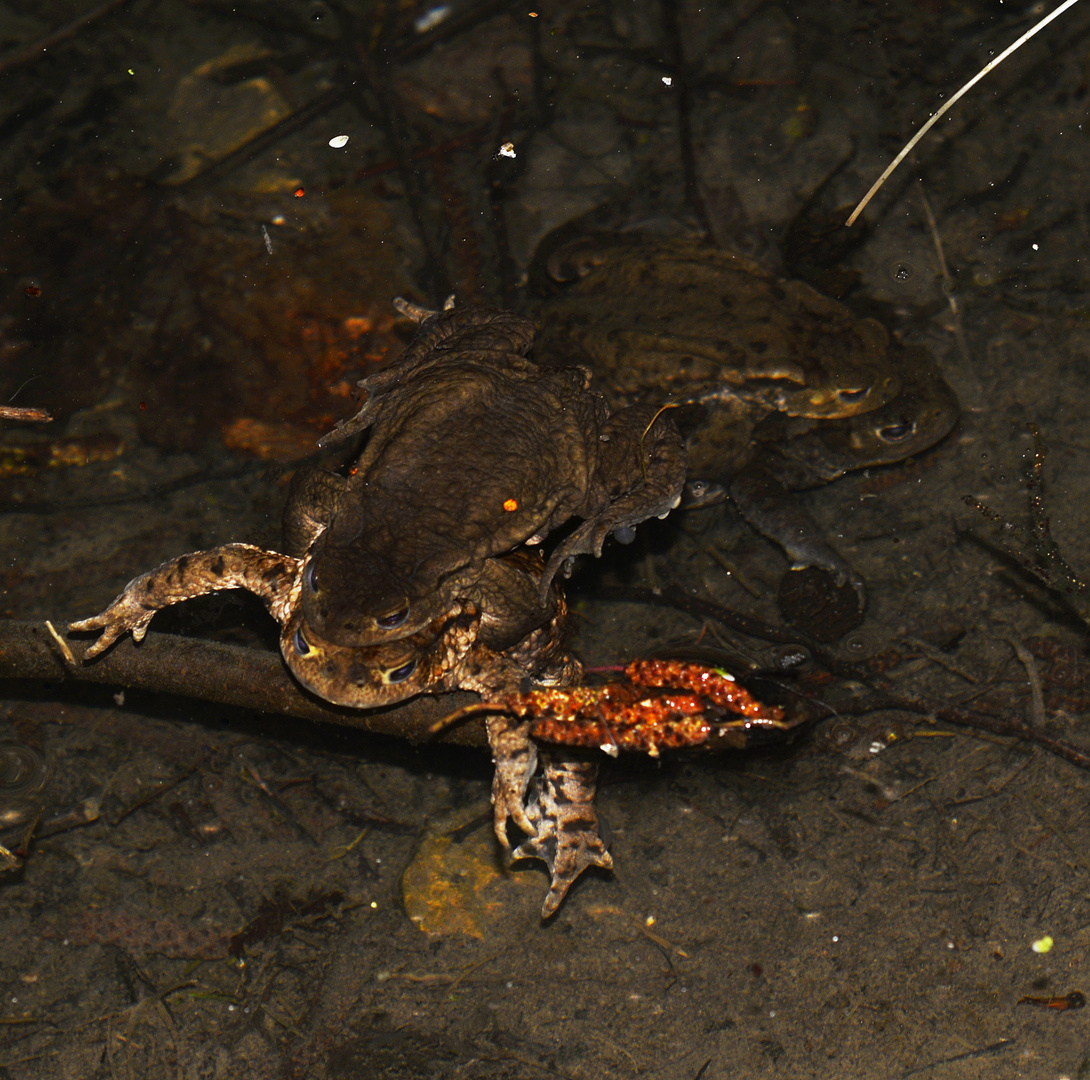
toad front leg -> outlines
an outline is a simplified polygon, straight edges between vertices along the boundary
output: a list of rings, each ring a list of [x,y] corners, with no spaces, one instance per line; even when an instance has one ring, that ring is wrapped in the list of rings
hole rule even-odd
[[[85,660],[98,655],[130,630],[135,641],[141,641],[154,614],[161,609],[186,600],[220,590],[243,588],[259,596],[278,623],[283,623],[298,593],[302,560],[246,544],[230,544],[183,555],[133,579],[100,615],[69,624],[70,631],[103,630],[102,635],[86,651]]]
[[[607,420],[601,429],[597,483],[599,487],[599,507],[553,551],[540,582],[543,597],[560,568],[577,554],[590,554],[600,557],[604,542],[612,532],[621,544],[634,540],[636,525],[653,517],[664,518],[680,504],[686,476],[687,460],[684,444],[676,427],[663,408],[649,405],[636,405],[619,411]]]

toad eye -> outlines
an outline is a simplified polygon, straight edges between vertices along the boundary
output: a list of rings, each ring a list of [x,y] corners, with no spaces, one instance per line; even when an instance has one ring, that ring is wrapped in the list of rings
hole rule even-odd
[[[895,443],[903,441],[914,434],[916,427],[915,423],[910,421],[904,421],[899,424],[889,425],[878,429],[877,434],[879,438],[888,443]]]
[[[409,679],[413,674],[417,667],[417,661],[415,658],[398,668],[388,671],[385,676],[385,681],[394,684],[401,683]]]
[[[845,388],[837,391],[837,396],[842,402],[849,403],[853,403],[863,399],[870,391],[871,386],[867,386],[860,388]]]
[[[301,628],[297,628],[292,639],[293,646],[296,652],[300,656],[308,656],[312,650],[310,645],[305,638]]]
[[[402,608],[382,616],[376,617],[375,622],[377,627],[382,630],[388,630],[395,629],[403,625],[409,617],[409,607],[406,606]]]
[[[306,565],[303,577],[304,583],[312,593],[317,593],[318,589],[317,574],[315,562],[313,560]]]

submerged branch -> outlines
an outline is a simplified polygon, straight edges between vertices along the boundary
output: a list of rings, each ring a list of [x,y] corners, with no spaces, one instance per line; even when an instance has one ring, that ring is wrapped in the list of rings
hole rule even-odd
[[[107,654],[90,663],[69,663],[44,622],[0,620],[0,678],[72,684],[95,683],[119,688],[178,695],[241,708],[349,726],[418,743],[429,740],[429,727],[452,711],[475,699],[475,695],[460,693],[418,697],[395,706],[363,711],[328,704],[302,690],[286,670],[278,653],[150,631],[142,645],[135,645],[129,637],[117,643]],[[451,741],[479,747],[488,745],[481,725],[465,725],[448,735]]]

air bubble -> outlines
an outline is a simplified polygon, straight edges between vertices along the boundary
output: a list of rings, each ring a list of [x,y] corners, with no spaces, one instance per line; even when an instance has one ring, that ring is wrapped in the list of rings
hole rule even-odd
[[[901,284],[907,283],[914,276],[915,270],[913,265],[905,260],[894,260],[889,267],[889,273],[892,280]]]

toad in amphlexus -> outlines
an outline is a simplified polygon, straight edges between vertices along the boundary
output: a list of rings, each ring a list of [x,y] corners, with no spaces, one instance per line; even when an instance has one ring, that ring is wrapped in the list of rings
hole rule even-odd
[[[547,598],[557,571],[581,552],[597,554],[610,533],[626,535],[647,517],[664,516],[679,503],[686,467],[684,448],[672,420],[652,404],[639,404],[611,413],[583,368],[541,368],[525,355],[534,339],[532,323],[515,314],[484,308],[461,308],[431,314],[403,304],[426,318],[406,352],[390,367],[362,382],[368,396],[359,414],[333,435],[340,437],[370,428],[370,438],[347,475],[313,467],[296,476],[283,517],[286,555],[237,544],[180,557],[131,582],[106,611],[73,627],[104,632],[86,655],[94,657],[128,630],[140,641],[156,609],[223,588],[245,588],[261,596],[282,627],[292,626],[292,640],[359,647],[404,639],[448,616],[457,602],[479,606],[488,559],[543,541],[553,529],[577,517],[582,522],[554,549],[540,577],[536,626],[548,621]],[[293,672],[300,654],[293,644],[283,652]]]
[[[572,283],[541,306],[542,356],[573,357],[589,364],[611,404],[670,399],[678,404],[702,406],[685,421],[691,477],[728,486],[732,498],[751,525],[783,548],[796,568],[815,566],[854,586],[861,614],[864,598],[863,581],[824,539],[804,507],[785,492],[823,484],[847,471],[900,460],[933,445],[949,431],[957,417],[957,401],[928,358],[891,342],[884,328],[873,319],[859,319],[843,305],[800,282],[779,279],[746,257],[689,239],[592,234],[559,245],[544,262],[549,278]]]
[[[258,595],[281,627],[281,650],[288,667],[304,686],[333,703],[362,708],[391,704],[422,692],[462,688],[492,694],[527,680],[559,686],[577,680],[582,668],[561,647],[564,606],[553,582],[558,572],[575,554],[598,553],[611,531],[625,536],[648,516],[663,516],[678,504],[685,476],[685,449],[671,420],[652,405],[640,404],[611,413],[582,368],[541,368],[525,356],[533,339],[532,323],[512,313],[473,308],[431,313],[403,304],[402,309],[423,319],[416,337],[396,364],[363,382],[368,396],[359,414],[333,434],[335,439],[370,429],[368,442],[347,475],[313,468],[297,474],[284,514],[285,554],[239,543],[184,555],[132,580],[102,614],[70,625],[76,631],[102,630],[85,657],[98,655],[128,630],[141,641],[156,610],[213,591],[241,587]],[[538,755],[524,727],[496,717],[486,723],[497,771],[493,787],[497,834],[505,845],[509,817],[535,841],[521,851],[547,861],[554,879],[543,914],[551,914],[576,876],[588,865],[611,866],[593,813],[594,764],[551,758],[528,806],[525,802]],[[527,549],[573,517],[583,519],[545,560]]]

